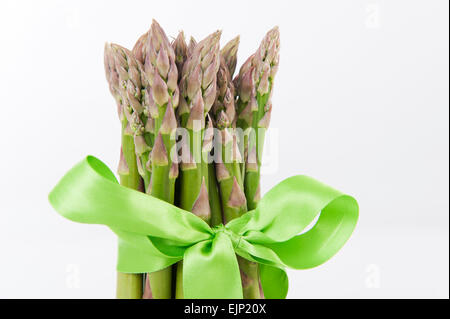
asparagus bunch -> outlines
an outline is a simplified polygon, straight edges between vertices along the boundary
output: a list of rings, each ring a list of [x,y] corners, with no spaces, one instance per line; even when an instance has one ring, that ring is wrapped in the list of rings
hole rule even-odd
[[[234,81],[239,95],[237,103],[237,111],[238,115],[237,126],[244,130],[251,129],[250,134],[246,134],[247,138],[245,142],[246,155],[245,172],[245,193],[247,200],[247,205],[249,210],[255,209],[260,198],[260,175],[261,159],[263,148],[265,133],[269,125],[272,106],[271,99],[273,83],[275,75],[278,69],[280,44],[278,27],[275,27],[267,33],[255,54],[254,54],[243,64],[237,77]]]
[[[198,43],[192,37],[187,45],[183,32],[171,43],[158,23],[154,20],[150,30],[140,37],[131,51],[114,44],[106,44],[105,49],[105,68],[110,90],[116,101],[122,126],[122,143],[119,170],[121,184],[142,191],[192,212],[213,226],[229,221],[256,207],[259,199],[261,158],[265,132],[270,121],[272,87],[279,60],[279,33],[276,27],[267,33],[257,51],[241,67],[238,76],[232,80],[236,68],[239,37],[234,38],[220,50],[219,43],[221,32],[217,31]],[[144,298],[172,298],[172,271],[170,267],[146,276]],[[258,264],[238,257],[242,280],[244,298],[261,298]],[[142,276],[118,273],[118,298],[140,298],[142,294]],[[182,263],[178,263],[175,297],[183,299],[182,274]],[[175,131],[178,126],[184,129],[181,140],[176,144]],[[178,179],[178,154],[181,145],[181,171]],[[235,127],[245,131],[244,136],[236,135]]]
[[[142,109],[136,98],[129,100],[130,85],[135,88],[140,82],[139,74],[136,70],[137,64],[135,63],[131,54],[127,49],[115,44],[105,44],[104,59],[106,76],[111,93],[116,101],[118,110],[119,117],[122,126],[121,135],[121,145],[120,158],[118,170],[121,185],[137,190],[143,191],[143,181],[138,172],[138,168],[135,153],[135,148],[130,120],[132,115],[135,111]],[[117,276],[117,298],[140,299],[142,295],[142,274],[131,274],[119,272]]]
[[[212,122],[208,114],[216,98],[216,78],[219,65],[219,43],[221,32],[217,31],[195,45],[183,66],[181,79],[179,84],[181,93],[180,103],[178,114],[181,127],[185,128],[187,135],[182,137],[182,153],[180,183],[180,207],[195,214],[207,222],[211,223],[211,211],[208,193],[209,174],[208,163],[209,154],[212,148],[213,131]],[[182,264],[180,263],[177,268],[176,298],[182,298],[183,294],[182,281]]]

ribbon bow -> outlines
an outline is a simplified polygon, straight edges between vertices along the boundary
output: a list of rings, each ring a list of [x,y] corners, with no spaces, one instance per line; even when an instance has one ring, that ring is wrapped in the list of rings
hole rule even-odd
[[[66,173],[49,195],[49,201],[59,214],[76,222],[106,225],[118,235],[119,245],[117,270],[126,273],[142,273],[158,271],[183,259],[183,285],[185,298],[242,298],[242,287],[236,255],[260,264],[261,284],[266,298],[286,298],[288,282],[284,268],[305,269],[320,265],[333,256],[347,241],[356,225],[358,217],[358,206],[355,199],[306,176],[294,176],[286,179],[270,190],[261,200],[257,208],[230,222],[213,228],[193,214],[146,194],[119,185],[112,171],[96,157],[88,156]],[[320,215],[311,230],[301,233]]]

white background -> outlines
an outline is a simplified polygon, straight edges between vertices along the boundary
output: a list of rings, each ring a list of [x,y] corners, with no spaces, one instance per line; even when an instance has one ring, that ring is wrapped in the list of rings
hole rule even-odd
[[[116,238],[106,227],[76,224],[60,217],[47,203],[47,194],[66,170],[88,154],[96,155],[115,170],[119,152],[120,128],[113,100],[108,90],[103,69],[103,46],[105,41],[112,41],[131,48],[137,38],[149,28],[152,18],[156,18],[170,35],[175,36],[180,28],[199,39],[218,29],[223,29],[223,43],[237,34],[241,35],[239,64],[256,49],[265,32],[275,25],[280,25],[282,40],[281,62],[273,98],[274,109],[271,126],[279,132],[278,170],[263,176],[263,192],[290,175],[307,174],[356,197],[360,204],[360,220],[353,237],[333,259],[318,268],[305,271],[290,271],[290,298],[386,298],[449,297],[449,256],[448,105],[448,1],[374,0],[300,1],[7,1],[2,0],[0,6],[0,101],[1,105],[0,146],[0,298],[114,298]]]

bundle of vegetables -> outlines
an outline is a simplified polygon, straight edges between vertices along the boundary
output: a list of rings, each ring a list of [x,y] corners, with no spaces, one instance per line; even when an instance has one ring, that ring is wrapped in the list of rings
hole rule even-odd
[[[277,71],[279,58],[279,32],[277,27],[267,33],[256,52],[247,59],[233,80],[233,75],[236,68],[239,37],[232,39],[221,50],[220,43],[221,31],[216,31],[197,43],[192,37],[187,45],[183,31],[171,43],[159,24],[153,20],[150,30],[139,38],[131,51],[116,44],[105,44],[105,71],[110,90],[116,102],[122,129],[122,139],[118,172],[121,184],[178,206],[196,215],[212,226],[224,224],[256,207],[260,196],[260,170],[264,136],[269,124],[272,107],[271,98],[274,78]],[[183,298],[182,276],[184,267],[181,262],[174,266],[147,275],[118,273],[117,298]],[[258,265],[238,256],[244,298],[255,299],[264,297],[260,287]]]

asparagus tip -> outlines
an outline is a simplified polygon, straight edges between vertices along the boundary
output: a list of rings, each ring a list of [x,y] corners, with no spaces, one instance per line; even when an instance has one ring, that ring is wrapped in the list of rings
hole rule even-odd
[[[231,75],[233,75],[234,74],[237,62],[237,54],[238,48],[240,41],[240,36],[238,35],[227,43],[223,48],[221,51],[221,55],[224,59]]]

